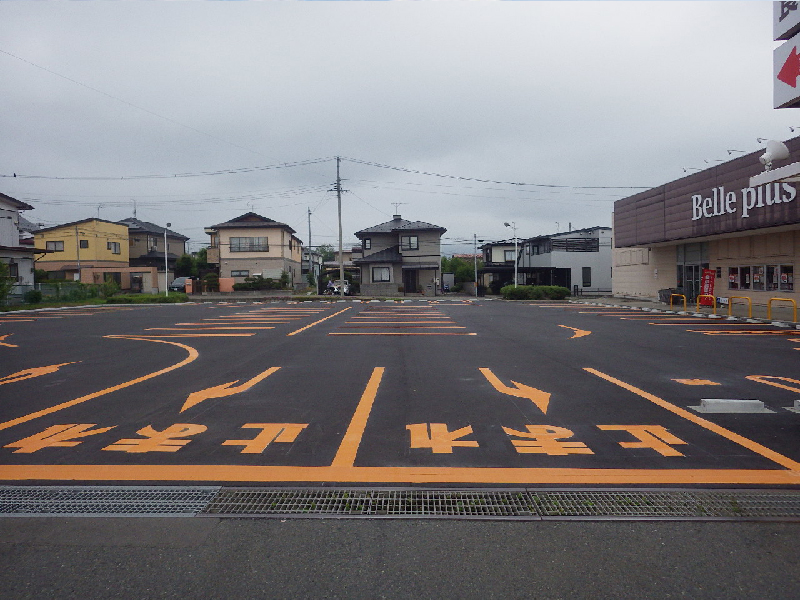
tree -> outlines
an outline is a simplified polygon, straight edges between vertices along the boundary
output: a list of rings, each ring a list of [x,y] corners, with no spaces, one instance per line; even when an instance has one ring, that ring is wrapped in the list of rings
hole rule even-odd
[[[475,281],[475,263],[459,257],[442,257],[442,272],[450,272],[454,273],[454,280],[455,284]],[[480,260],[477,268],[481,268],[482,264]]]
[[[175,266],[175,277],[190,276],[197,276],[197,267],[195,259],[188,254],[183,253],[177,260]]]
[[[10,276],[10,270],[8,264],[0,260],[0,305],[4,305],[7,297],[11,290],[15,282],[14,278]]]
[[[326,244],[318,246],[317,250],[322,258],[323,262],[327,262],[331,261],[336,260],[336,253],[333,248],[330,244]]]
[[[202,248],[197,251],[195,258],[195,263],[198,273],[204,270],[208,270],[210,267],[207,261],[207,248]]]

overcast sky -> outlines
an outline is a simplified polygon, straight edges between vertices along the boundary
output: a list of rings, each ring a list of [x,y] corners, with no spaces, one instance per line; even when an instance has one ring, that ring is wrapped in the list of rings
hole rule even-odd
[[[190,236],[193,251],[208,241],[203,228],[252,211],[290,225],[308,243],[308,208],[312,209],[311,244],[338,243],[335,156],[342,156],[344,244],[356,242],[355,231],[389,220],[397,208],[402,217],[446,227],[443,253],[470,251],[473,235],[489,241],[513,236],[503,222],[514,222],[521,238],[598,225],[611,226],[612,201],[684,176],[683,168],[703,168],[761,147],[756,138],[789,139],[800,118],[794,109],[772,109],[772,2],[320,2],[64,3],[0,2],[0,191],[36,207],[24,217],[50,225],[92,217],[114,220],[136,216]]]

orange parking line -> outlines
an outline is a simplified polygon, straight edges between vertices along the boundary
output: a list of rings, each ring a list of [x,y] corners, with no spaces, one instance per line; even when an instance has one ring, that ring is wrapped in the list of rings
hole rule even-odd
[[[783,470],[691,469],[602,469],[554,468],[458,468],[436,467],[359,467],[345,466],[313,467],[289,466],[200,465],[0,465],[0,480],[11,481],[35,480],[68,481],[170,481],[269,482],[413,483],[553,484],[587,484],[604,485],[667,484],[702,485],[719,484],[744,485],[800,485],[800,473]]]
[[[333,467],[353,466],[360,443],[379,387],[385,370],[385,367],[375,367],[373,371],[334,459],[332,463]]]
[[[103,337],[115,339],[127,339],[147,341],[168,344],[180,347],[188,352],[188,357],[181,361],[168,367],[146,375],[69,401],[4,422],[0,424],[0,430],[3,430],[82,403],[153,378],[180,368],[194,361],[199,355],[197,350],[189,346],[176,342],[153,339],[149,339],[143,336],[108,335]]]
[[[455,335],[460,336],[464,335],[471,336],[476,336],[477,333],[454,333],[445,332],[439,333],[429,332],[431,333],[423,332],[332,332],[327,335],[438,335],[442,336],[447,335]]]
[[[640,396],[661,407],[683,418],[719,435],[795,472],[800,476],[800,464],[770,449],[731,431],[647,392],[613,377],[591,368],[584,368],[584,370],[620,387]]]
[[[353,307],[348,307],[344,309],[335,313],[324,318],[314,322],[302,328],[289,333],[287,336],[292,336],[302,332],[320,323],[336,316],[351,309]]]

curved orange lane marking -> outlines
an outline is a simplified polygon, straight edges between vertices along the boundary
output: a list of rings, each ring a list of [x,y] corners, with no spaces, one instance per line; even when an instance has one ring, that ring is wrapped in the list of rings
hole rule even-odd
[[[176,342],[142,337],[122,335],[109,335],[104,337],[115,339],[128,339],[160,343],[168,344],[180,347],[186,350],[190,354],[185,359],[173,365],[141,377],[65,402],[0,424],[0,430],[8,429],[19,424],[33,420],[119,390],[153,378],[185,366],[198,358],[199,354],[197,350],[189,346]]]

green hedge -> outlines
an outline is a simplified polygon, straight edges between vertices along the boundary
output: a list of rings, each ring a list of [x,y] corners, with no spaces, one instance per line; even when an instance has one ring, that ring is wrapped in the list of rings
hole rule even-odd
[[[118,295],[107,298],[105,303],[112,304],[132,304],[155,303],[182,303],[188,301],[188,296],[184,293],[171,292],[168,296],[161,294],[138,294]]]
[[[559,286],[517,286],[516,289],[513,285],[509,285],[502,288],[500,291],[504,299],[511,300],[562,300],[570,295],[570,289]]]

